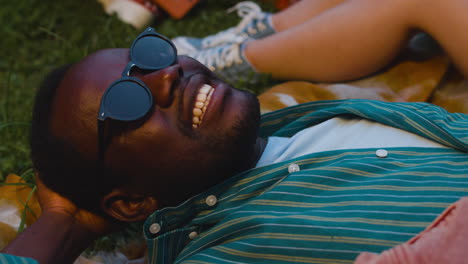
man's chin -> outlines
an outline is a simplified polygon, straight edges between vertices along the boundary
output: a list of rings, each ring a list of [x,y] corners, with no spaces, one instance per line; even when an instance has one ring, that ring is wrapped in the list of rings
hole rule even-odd
[[[243,108],[238,113],[230,128],[222,132],[216,134],[204,139],[207,146],[211,151],[211,160],[208,171],[205,175],[212,175],[210,182],[206,183],[205,187],[215,185],[240,172],[244,171],[253,167],[256,160],[255,153],[255,149],[257,140],[260,116],[258,97],[250,93],[242,91],[246,97],[245,103],[239,106]]]
[[[234,172],[242,171],[249,168],[253,165],[255,145],[257,140],[260,117],[260,111],[259,102],[256,96],[248,92],[243,91],[246,97],[245,103],[241,106],[243,111],[240,111],[238,116],[232,127],[232,134],[229,138],[231,149],[228,153],[231,153],[231,161],[237,163],[237,166],[234,168]]]
[[[197,163],[196,172],[192,171],[192,175],[184,185],[185,189],[180,187],[176,190],[169,191],[166,195],[172,197],[168,199],[169,205],[174,205],[194,195],[202,192],[222,182],[240,172],[244,171],[253,167],[256,160],[255,153],[260,118],[259,103],[255,95],[242,91],[245,97],[242,104],[239,104],[240,109],[231,123],[231,125],[208,134],[200,133],[194,138],[204,150],[200,152],[203,157],[193,157],[196,161],[192,160],[188,163]],[[163,192],[169,190],[160,190]]]

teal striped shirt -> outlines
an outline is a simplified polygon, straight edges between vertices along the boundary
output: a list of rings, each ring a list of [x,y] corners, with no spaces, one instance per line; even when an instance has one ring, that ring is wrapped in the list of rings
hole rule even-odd
[[[276,136],[290,137],[303,129],[337,116],[366,118],[387,125],[403,129],[440,143],[452,148],[386,148],[389,154],[385,158],[377,157],[375,148],[338,150],[310,154],[294,159],[246,171],[174,208],[165,208],[152,214],[145,223],[144,230],[149,250],[150,263],[352,263],[359,253],[365,251],[377,253],[403,242],[420,232],[447,207],[461,197],[468,195],[468,116],[463,114],[451,114],[440,108],[426,103],[390,103],[366,100],[348,100],[344,101],[323,101],[300,105],[263,115],[260,133],[261,137]]]
[[[263,115],[260,133],[262,137],[276,136],[289,137],[303,129],[337,116],[365,118],[390,126],[403,129],[440,143],[452,148],[386,148],[388,155],[384,158],[378,157],[373,148],[329,151],[311,154],[279,163],[252,169],[239,174],[174,208],[165,208],[152,214],[143,225],[149,251],[149,263],[270,263],[352,263],[360,252],[366,251],[378,253],[405,241],[420,232],[447,207],[461,197],[468,195],[468,116],[463,114],[450,114],[441,108],[425,103],[390,103],[366,100],[346,100],[342,101],[323,101],[304,104]]]
[[[3,264],[38,264],[38,262],[32,259],[23,257],[19,257],[0,253],[0,263]]]

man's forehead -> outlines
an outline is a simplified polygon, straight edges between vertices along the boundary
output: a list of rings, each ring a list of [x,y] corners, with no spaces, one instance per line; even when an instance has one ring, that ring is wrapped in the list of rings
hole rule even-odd
[[[120,77],[121,73],[128,61],[128,49],[108,49],[95,52],[76,64],[68,71],[57,90],[53,101],[51,125],[52,132],[57,136],[69,139],[73,142],[80,144],[94,136],[97,132],[96,124],[98,109],[101,97],[104,92],[109,85]]]
[[[102,90],[102,84],[107,84],[104,88],[110,84],[109,80],[115,81],[120,77],[121,73],[128,61],[128,49],[108,49],[104,50],[101,50],[90,55],[84,59],[71,69],[70,76],[74,83],[78,84],[82,83],[88,86],[94,86],[93,84],[98,85]],[[83,89],[91,89],[94,87],[83,87]],[[69,83],[65,83],[66,86],[71,84]]]
[[[83,100],[88,99],[91,97],[100,97],[109,85],[120,77],[121,73],[128,61],[128,49],[108,49],[95,52],[74,65],[65,76],[58,89],[56,92],[56,102],[70,101],[67,103],[72,107],[77,100],[84,104]]]

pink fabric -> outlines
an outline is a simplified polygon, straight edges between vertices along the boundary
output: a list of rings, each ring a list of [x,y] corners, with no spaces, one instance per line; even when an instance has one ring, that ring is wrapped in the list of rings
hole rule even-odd
[[[379,254],[367,253],[361,253],[354,262],[356,264],[415,264],[426,263],[443,264],[447,263],[452,264],[457,264],[468,263],[468,197],[464,197],[449,207],[428,227],[422,232],[407,242]]]

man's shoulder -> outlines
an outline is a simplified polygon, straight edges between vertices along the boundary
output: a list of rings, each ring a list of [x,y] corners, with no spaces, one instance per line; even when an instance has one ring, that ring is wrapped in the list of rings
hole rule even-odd
[[[289,107],[262,115],[259,135],[262,137],[277,136],[289,137],[304,129],[338,116],[350,118],[363,118],[389,126],[405,130],[457,149],[468,152],[468,137],[459,131],[467,130],[468,115],[460,113],[450,113],[444,109],[433,104],[422,102],[386,102],[373,100],[359,99],[350,99],[348,100],[337,100],[312,102]]]
[[[371,109],[379,111],[388,111],[388,112],[405,110],[414,111],[424,108],[431,109],[440,113],[447,114],[449,112],[438,106],[424,102],[387,102],[375,100],[363,99],[347,99],[343,100],[327,100],[310,102],[299,104],[263,114],[262,118],[267,119],[265,118],[271,119],[286,115],[295,114],[300,114],[304,115],[325,109],[348,109],[348,110],[365,108],[366,109]],[[461,115],[468,116],[463,114]]]

